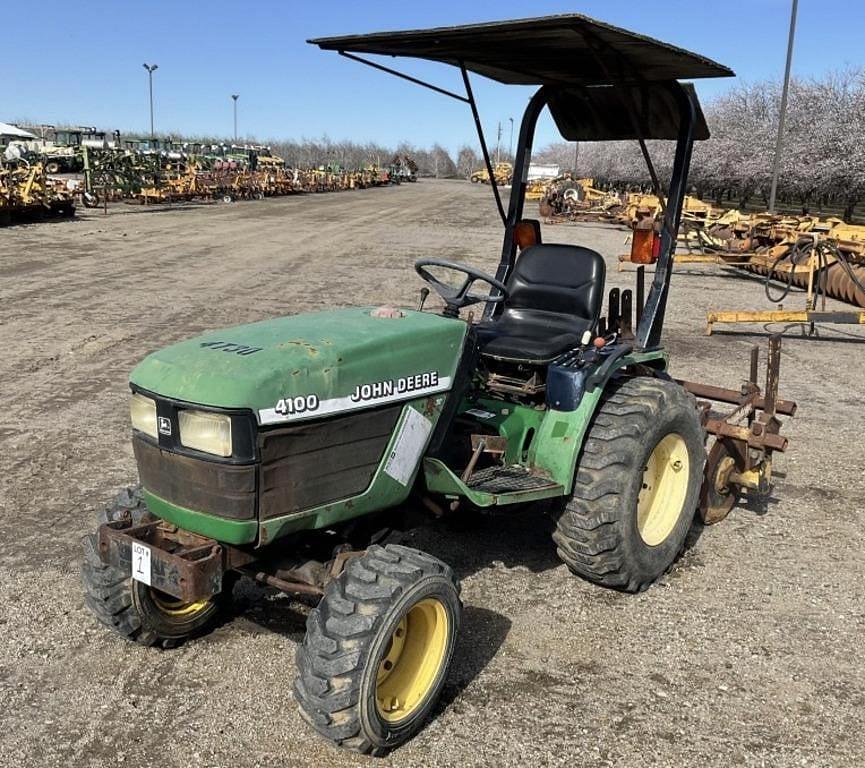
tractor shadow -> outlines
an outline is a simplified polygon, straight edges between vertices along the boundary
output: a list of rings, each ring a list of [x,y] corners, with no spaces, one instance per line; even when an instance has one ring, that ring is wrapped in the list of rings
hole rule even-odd
[[[494,514],[485,514],[471,508],[461,509],[432,525],[409,529],[400,538],[400,543],[423,550],[441,559],[452,567],[457,577],[462,580],[492,566],[523,567],[534,573],[541,573],[561,566],[552,537],[554,522],[538,505],[527,506],[521,509]]]
[[[461,694],[478,676],[496,655],[504,642],[510,630],[512,622],[507,617],[488,609],[471,605],[463,607],[462,620],[450,669],[439,700],[433,712],[433,718],[438,716],[451,707]]]
[[[297,645],[303,642],[306,629],[306,620],[311,604],[305,603],[302,599],[286,595],[273,588],[260,585],[250,579],[242,578],[234,587],[231,607],[224,622],[250,636],[273,633],[279,635]]]

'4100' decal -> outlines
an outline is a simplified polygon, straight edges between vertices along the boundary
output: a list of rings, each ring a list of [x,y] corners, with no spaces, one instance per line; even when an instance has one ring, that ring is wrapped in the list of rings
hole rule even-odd
[[[318,395],[314,394],[310,394],[305,396],[299,396],[281,399],[277,403],[274,408],[276,412],[285,416],[297,415],[317,411],[320,405],[320,399]]]

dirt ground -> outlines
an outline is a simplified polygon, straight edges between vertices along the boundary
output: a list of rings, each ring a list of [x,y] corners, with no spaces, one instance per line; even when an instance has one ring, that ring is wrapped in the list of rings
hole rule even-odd
[[[358,303],[415,302],[420,284],[410,265],[420,255],[464,260],[494,272],[501,234],[487,189],[461,182],[424,182],[399,188],[175,209],[116,207],[108,216],[85,210],[77,220],[0,229],[0,730],[0,766],[55,766],[336,766],[369,764],[370,760],[334,750],[303,724],[291,696],[295,648],[303,634],[306,608],[283,596],[244,583],[237,591],[237,616],[203,639],[164,653],[126,643],[95,622],[84,608],[78,580],[80,537],[92,528],[96,508],[136,477],[127,421],[127,373],[147,352],[209,329],[285,314]],[[463,581],[464,626],[442,702],[422,734],[378,765],[439,766],[861,766],[865,763],[863,634],[865,627],[862,419],[865,334],[848,326],[826,327],[815,340],[793,325],[785,335],[781,395],[800,401],[799,414],[786,425],[791,451],[777,459],[778,485],[767,506],[745,501],[721,524],[701,531],[669,577],[638,597],[604,590],[574,578],[556,558],[547,523],[527,514],[490,517],[466,531],[420,529],[410,540],[453,563]],[[666,335],[675,375],[736,387],[747,371],[747,349],[767,337],[762,327],[738,326],[704,337],[706,309],[766,307],[761,283],[711,267],[693,267],[675,274]],[[599,249],[608,258],[608,284],[628,287],[634,274],[614,271],[625,233],[601,224],[547,226],[545,240],[579,243]]]

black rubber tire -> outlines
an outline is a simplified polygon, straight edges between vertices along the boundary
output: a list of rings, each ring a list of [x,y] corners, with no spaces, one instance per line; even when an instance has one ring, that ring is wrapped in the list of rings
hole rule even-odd
[[[135,525],[155,518],[149,511],[143,498],[140,485],[128,487],[122,491],[97,514],[97,525],[109,522],[115,522],[123,520],[131,520]]]
[[[297,677],[294,690],[302,715],[322,735],[339,746],[365,754],[382,755],[409,739],[419,731],[439,697],[453,653],[461,615],[459,587],[449,566],[431,555],[401,545],[373,546],[364,555],[350,560],[344,572],[327,587],[324,597],[308,617],[306,637],[297,652]],[[443,606],[448,618],[448,636],[442,661],[423,703],[403,720],[388,724],[379,714],[375,700],[377,673],[389,641],[399,622],[415,604],[428,597],[435,597]]]
[[[60,167],[59,163],[55,161],[45,163],[44,169],[47,174],[56,174],[60,172]]]
[[[222,614],[230,600],[234,579],[227,573],[223,580],[223,591],[212,598],[206,608],[188,617],[167,617],[158,607],[150,587],[131,578],[130,574],[104,563],[99,554],[96,534],[88,534],[82,538],[83,554],[81,574],[85,603],[99,621],[126,638],[145,646],[175,647],[190,637],[199,635],[210,629]],[[153,518],[141,496],[140,487],[125,488],[97,517],[98,524],[130,518],[135,524]]]
[[[608,384],[594,415],[578,461],[573,492],[559,515],[553,536],[559,556],[572,572],[594,583],[628,592],[642,591],[668,571],[681,552],[698,506],[705,461],[704,434],[692,396],[675,382],[644,377],[612,381]],[[647,462],[656,445],[669,433],[677,433],[684,439],[689,459],[688,487],[679,517],[667,537],[652,547],[644,541],[637,526],[637,503]]]

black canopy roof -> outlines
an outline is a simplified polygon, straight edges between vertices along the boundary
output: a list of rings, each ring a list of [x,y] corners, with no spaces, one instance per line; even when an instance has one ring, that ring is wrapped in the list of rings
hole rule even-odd
[[[358,54],[362,53],[421,58],[458,66],[462,63],[466,69],[507,84],[536,85],[597,85],[730,76],[734,74],[730,69],[707,58],[668,44],[577,14],[567,14],[547,17],[439,28],[312,39],[307,41],[323,49]]]

